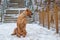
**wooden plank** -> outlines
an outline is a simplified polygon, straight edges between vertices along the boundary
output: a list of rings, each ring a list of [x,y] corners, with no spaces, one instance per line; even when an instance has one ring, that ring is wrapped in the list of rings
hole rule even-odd
[[[43,7],[42,11],[39,12],[39,21],[41,25],[42,23],[44,28],[44,18],[45,16],[44,9]]]
[[[54,5],[54,10],[55,16],[56,28],[56,33],[60,32],[59,31],[58,26],[58,7],[55,3]]]
[[[17,18],[18,10],[6,10],[6,13],[4,15],[4,22],[6,23],[7,22],[11,22],[9,23],[13,22],[16,22]]]
[[[20,7],[18,8],[25,8],[25,4],[24,0],[19,0],[18,6]]]
[[[44,16],[45,14],[44,19],[45,17],[44,22],[45,24],[43,25],[47,26],[48,24],[47,20],[48,22],[48,17],[46,11],[45,12]]]
[[[2,14],[0,12],[0,22],[2,22]]]
[[[18,21],[15,19],[5,19],[5,21]]]
[[[6,14],[18,14],[18,10],[6,10]]]
[[[54,16],[54,12],[51,12],[51,17],[50,24],[51,28],[55,28],[55,21]]]
[[[47,14],[48,18],[48,29],[50,29],[50,11],[49,4],[46,9]]]
[[[20,14],[21,13],[25,10],[20,10]]]
[[[16,23],[16,21],[4,21],[4,23]]]
[[[10,3],[18,3],[20,1],[18,0],[10,0]]]
[[[42,16],[43,26],[44,28],[44,16],[45,18],[44,7],[42,10]]]
[[[43,24],[43,15],[42,10],[40,15],[41,17],[41,24]]]

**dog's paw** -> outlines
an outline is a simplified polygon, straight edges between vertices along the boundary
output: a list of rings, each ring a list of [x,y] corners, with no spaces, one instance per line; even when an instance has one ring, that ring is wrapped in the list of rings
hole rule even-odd
[[[23,37],[25,37],[24,35]]]
[[[10,34],[13,35],[17,35],[15,34]]]
[[[21,35],[24,37],[26,37],[26,35]]]
[[[22,36],[18,35],[16,36],[20,38]]]

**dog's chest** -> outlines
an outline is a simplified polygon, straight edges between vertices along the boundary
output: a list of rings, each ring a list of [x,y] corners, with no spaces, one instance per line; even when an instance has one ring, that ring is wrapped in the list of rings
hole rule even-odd
[[[22,16],[19,16],[17,20],[18,23],[23,23],[27,21],[26,17]]]

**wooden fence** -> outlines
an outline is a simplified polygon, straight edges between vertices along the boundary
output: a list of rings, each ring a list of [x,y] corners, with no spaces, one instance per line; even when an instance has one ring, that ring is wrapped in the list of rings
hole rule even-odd
[[[42,9],[43,10],[39,12],[39,21],[41,25],[42,23],[43,27],[48,26],[48,30],[49,29],[53,26],[53,28],[57,29],[56,30],[56,33],[60,32],[59,31],[59,23],[60,19],[58,18],[60,18],[59,14],[60,16],[59,12],[60,13],[57,5],[55,3],[52,11],[49,7],[48,5],[46,8],[46,10]],[[51,25],[52,25],[52,26],[51,27]]]

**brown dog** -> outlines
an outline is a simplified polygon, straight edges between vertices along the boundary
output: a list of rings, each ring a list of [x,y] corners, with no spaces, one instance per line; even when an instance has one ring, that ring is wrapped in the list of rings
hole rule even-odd
[[[27,20],[27,16],[31,17],[32,13],[29,9],[27,9],[24,11],[18,16],[17,21],[17,28],[15,28],[13,34],[11,35],[17,35],[18,37],[22,36],[25,37],[27,33],[26,30],[26,26]]]

